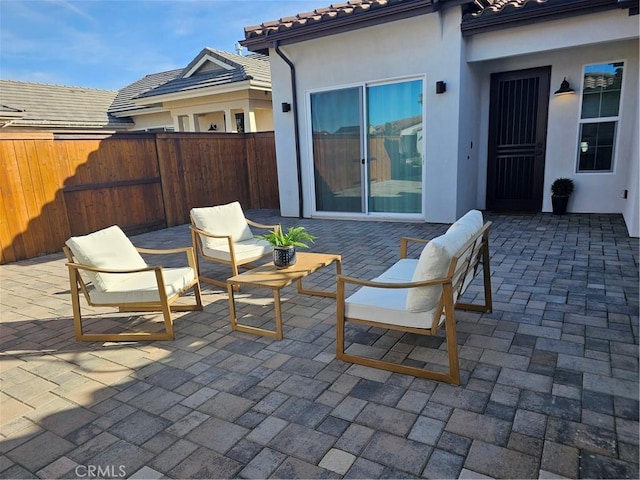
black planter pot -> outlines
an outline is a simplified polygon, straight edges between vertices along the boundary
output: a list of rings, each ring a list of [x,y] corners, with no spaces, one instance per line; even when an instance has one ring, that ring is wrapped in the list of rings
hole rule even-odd
[[[280,269],[288,268],[296,263],[296,251],[294,246],[289,246],[285,247],[273,247],[273,262],[276,267]]]
[[[569,196],[556,196],[552,195],[552,206],[554,215],[562,215],[566,213]]]

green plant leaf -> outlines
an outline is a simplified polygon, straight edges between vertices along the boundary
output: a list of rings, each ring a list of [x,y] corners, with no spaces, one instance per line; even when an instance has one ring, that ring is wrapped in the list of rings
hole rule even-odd
[[[316,237],[305,230],[305,228],[301,226],[291,227],[285,232],[279,224],[279,228],[262,235],[258,235],[255,237],[268,241],[273,246],[283,247],[288,246],[293,246],[307,248],[309,242],[313,243]]]

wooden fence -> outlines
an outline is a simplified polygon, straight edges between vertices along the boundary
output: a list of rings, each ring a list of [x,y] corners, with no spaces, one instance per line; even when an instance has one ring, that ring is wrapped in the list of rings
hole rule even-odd
[[[238,200],[245,209],[279,209],[274,132],[239,134],[209,133],[135,133],[104,135],[36,133],[10,133],[0,133],[0,264],[60,251],[63,244],[70,236],[84,234],[115,224],[132,234],[188,223],[189,210],[193,207],[220,204]]]

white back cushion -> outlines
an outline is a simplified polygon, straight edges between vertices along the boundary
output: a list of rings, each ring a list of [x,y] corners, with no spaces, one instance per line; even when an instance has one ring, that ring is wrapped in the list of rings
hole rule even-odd
[[[193,208],[190,212],[191,216],[196,227],[209,233],[216,235],[231,235],[234,242],[252,239],[253,235],[246,220],[243,212],[240,203],[236,201],[228,204],[210,207]],[[201,239],[205,248],[215,249],[216,247],[228,245],[227,240],[207,237],[200,235]]]
[[[432,240],[426,245],[421,254],[413,276],[413,282],[442,278],[447,275],[452,258],[457,252],[483,225],[481,212],[476,210],[468,213],[450,227],[445,234]],[[436,307],[442,292],[442,285],[429,286],[411,289],[407,297],[407,310],[411,312],[419,312],[431,310]],[[478,213],[480,224],[478,226]]]
[[[449,227],[447,233],[463,226],[472,230],[474,234],[481,229],[484,223],[482,212],[478,210],[471,210],[468,212]]]
[[[71,237],[66,243],[79,263],[100,268],[117,269],[134,269],[147,267],[146,263],[134,246],[119,226],[115,225],[84,236]],[[116,287],[124,278],[122,274],[114,274],[86,272],[97,290],[106,292]]]

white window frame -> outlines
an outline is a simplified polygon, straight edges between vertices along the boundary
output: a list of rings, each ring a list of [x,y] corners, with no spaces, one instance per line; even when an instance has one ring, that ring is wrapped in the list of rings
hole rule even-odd
[[[585,64],[583,64],[581,71],[580,107],[578,117],[578,128],[576,144],[577,146],[576,150],[575,173],[583,175],[600,175],[605,174],[607,175],[614,174],[618,163],[616,159],[618,150],[620,120],[622,116],[622,112],[624,104],[625,84],[626,73],[623,69],[623,77],[621,87],[617,116],[585,118],[582,118],[582,111],[584,99],[584,86],[585,69],[590,66],[606,64],[622,63],[625,70],[629,64],[625,59],[619,59],[621,60],[601,61]],[[608,122],[614,122],[615,124],[613,147],[611,158],[611,165],[609,170],[580,170],[580,145],[582,125],[589,124],[607,123]]]

